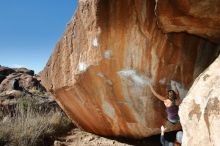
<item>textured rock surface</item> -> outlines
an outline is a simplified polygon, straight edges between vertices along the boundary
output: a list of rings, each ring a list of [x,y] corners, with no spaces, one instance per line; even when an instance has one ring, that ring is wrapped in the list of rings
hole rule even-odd
[[[33,106],[36,105],[36,109],[38,109],[45,112],[50,110],[59,109],[57,103],[55,102],[51,93],[47,92],[40,82],[40,81],[37,76],[35,76],[33,71],[25,68],[10,68],[2,66],[0,66],[0,74],[4,77],[2,82],[0,82],[0,120],[1,120],[9,116],[9,117],[14,116],[14,114],[20,110],[16,108],[17,104],[24,105],[26,105],[30,103],[28,102],[33,102]],[[33,109],[35,108],[34,106]]]
[[[14,70],[18,73],[23,73],[27,74],[31,76],[34,76],[34,71],[32,70],[26,69],[28,68],[17,68]]]
[[[19,69],[17,69],[16,68],[15,72],[14,72],[6,76],[5,76],[4,80],[0,83],[0,93],[6,91],[14,90],[13,89],[15,85],[14,85],[15,80],[17,80],[17,85],[16,85],[19,90],[27,90],[25,91],[34,90],[38,90],[44,92],[46,92],[46,89],[42,86],[40,82],[37,78],[36,76],[32,75],[29,74],[29,72],[25,72],[21,73]],[[16,70],[17,70],[19,71],[17,72]]]
[[[196,80],[190,90],[187,96],[183,101],[180,107],[180,111],[179,112],[184,133],[183,142],[183,146],[189,146],[187,145],[198,146],[218,146],[220,142],[219,135],[220,137],[220,79],[220,55],[212,65],[201,74]]]
[[[209,39],[217,43],[220,43],[220,1],[218,0],[176,0],[178,1],[170,0],[157,0],[157,4],[156,11],[158,18],[159,22],[159,26],[166,32],[187,32],[189,33],[198,35]]]
[[[6,77],[6,76],[14,72],[16,71],[10,68],[6,67],[0,65],[0,84]]]
[[[180,91],[181,97],[184,97],[194,78],[206,68],[211,63],[218,53],[216,46],[201,38],[184,33],[178,33],[164,34],[157,26],[154,12],[155,4],[155,0],[122,0],[118,1],[104,0],[98,1],[80,0],[79,5],[74,17],[68,24],[63,36],[57,45],[45,68],[41,73],[42,81],[45,86],[55,95],[57,101],[68,115],[78,126],[87,131],[102,135],[120,135],[130,137],[144,137],[160,133],[160,125],[166,123],[166,117],[165,108],[162,102],[153,97],[148,87],[149,82],[155,82],[158,92],[165,96],[165,86],[176,82]],[[181,125],[177,125],[169,128],[169,130],[179,129]]]

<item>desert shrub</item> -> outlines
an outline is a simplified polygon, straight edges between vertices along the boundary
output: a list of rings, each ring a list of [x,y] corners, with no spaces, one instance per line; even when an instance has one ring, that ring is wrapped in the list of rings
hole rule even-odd
[[[18,101],[13,117],[7,116],[4,117],[0,122],[0,146],[36,146],[40,145],[41,146],[50,144],[55,136],[69,129],[71,125],[70,121],[62,111],[57,108],[56,110],[52,109],[53,110],[48,110],[43,111],[38,108],[38,105],[35,100],[33,100],[30,98],[22,98],[22,99]],[[45,107],[48,108],[50,107]]]

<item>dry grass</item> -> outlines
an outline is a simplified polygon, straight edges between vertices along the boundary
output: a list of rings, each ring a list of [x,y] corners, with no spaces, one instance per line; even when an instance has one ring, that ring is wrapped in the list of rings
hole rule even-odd
[[[70,124],[70,120],[59,110],[44,110],[48,112],[44,112],[37,109],[36,105],[31,101],[25,100],[21,100],[23,101],[20,101],[16,108],[16,109],[15,113],[13,117],[6,117],[0,121],[0,146],[35,146],[39,145],[41,146],[45,145],[49,145],[52,141],[55,135],[59,134],[63,132],[69,128]]]

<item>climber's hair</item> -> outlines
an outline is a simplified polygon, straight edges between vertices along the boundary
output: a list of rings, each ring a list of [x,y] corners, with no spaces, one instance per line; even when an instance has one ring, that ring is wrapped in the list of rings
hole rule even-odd
[[[174,90],[168,90],[168,93],[170,92],[172,93],[172,96],[171,96],[168,94],[168,98],[172,101],[175,101],[177,98],[177,96]]]

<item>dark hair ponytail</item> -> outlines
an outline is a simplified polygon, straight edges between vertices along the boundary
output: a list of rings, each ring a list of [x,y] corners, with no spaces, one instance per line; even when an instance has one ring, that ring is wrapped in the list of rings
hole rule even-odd
[[[174,95],[170,98],[171,97],[167,97],[173,101],[175,101],[177,98],[176,92],[173,90],[168,90],[168,92],[172,92],[173,94]]]

